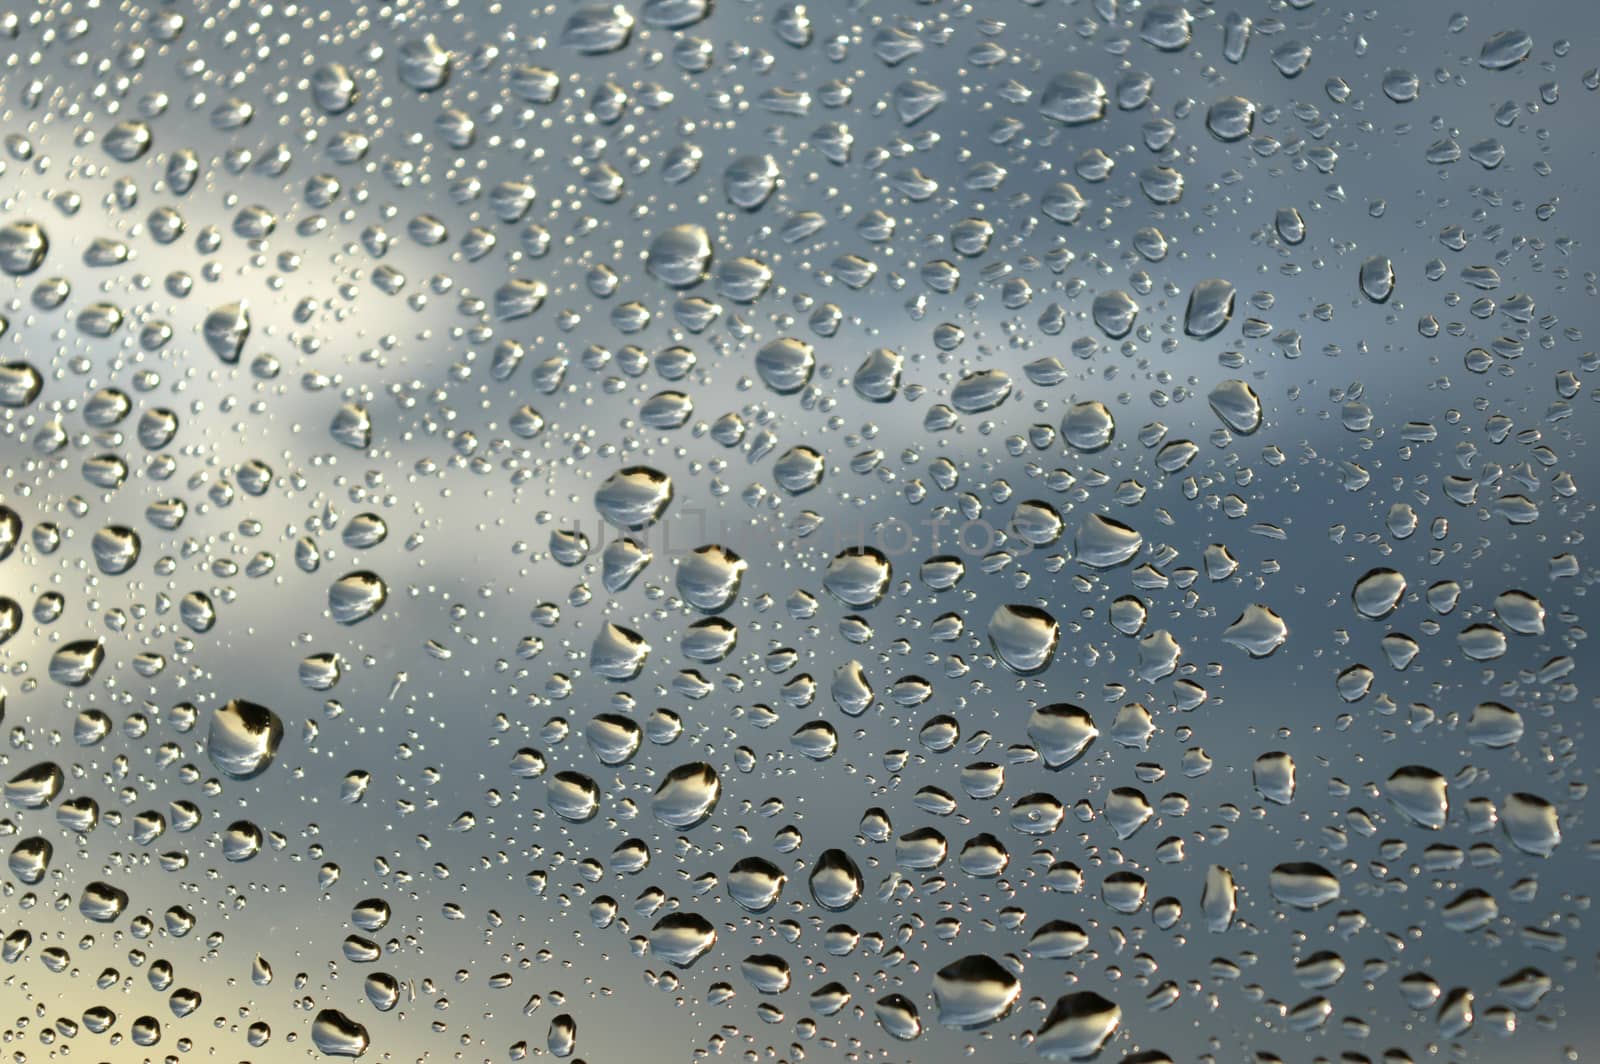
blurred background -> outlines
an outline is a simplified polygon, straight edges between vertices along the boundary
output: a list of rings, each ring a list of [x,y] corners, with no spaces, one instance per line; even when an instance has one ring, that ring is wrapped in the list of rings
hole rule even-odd
[[[933,3],[789,4],[632,0],[626,4],[39,4],[1,18],[0,407],[4,709],[3,1027],[13,1058],[296,1060],[361,1050],[368,1059],[792,1060],[1261,1060],[1584,1059],[1595,1038],[1586,739],[1596,669],[1583,650],[1593,400],[1595,37],[1575,4],[1348,7],[1327,4]],[[1073,763],[1053,767],[1039,706],[1082,707],[1098,735]],[[858,866],[862,896],[842,912],[820,906],[808,879],[835,848]],[[729,893],[748,857],[787,876],[776,905],[753,913]],[[1237,910],[1219,926],[1201,900],[1213,865],[1232,876]],[[689,966],[671,958],[686,913],[716,932]],[[283,734],[231,727],[234,699],[270,709]],[[712,610],[692,598],[708,576],[741,578]],[[95,883],[127,895],[94,921]],[[228,774],[227,742],[260,772]],[[990,1022],[953,1025],[965,1002]]]

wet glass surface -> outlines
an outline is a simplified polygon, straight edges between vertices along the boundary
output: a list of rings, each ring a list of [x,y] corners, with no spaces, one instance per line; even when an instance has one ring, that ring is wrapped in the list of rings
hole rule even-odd
[[[521,6],[486,1],[379,5],[37,4],[0,17],[0,783],[0,1035],[12,1060],[457,1060],[1244,1061],[1580,1060],[1598,1045],[1588,750],[1598,671],[1585,650],[1595,410],[1594,16],[1580,5],[1049,2],[800,4],[661,0]]]

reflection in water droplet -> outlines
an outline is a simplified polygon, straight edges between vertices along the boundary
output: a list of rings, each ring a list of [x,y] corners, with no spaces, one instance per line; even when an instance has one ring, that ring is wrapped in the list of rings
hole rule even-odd
[[[1385,790],[1395,807],[1416,824],[1437,831],[1444,826],[1449,812],[1448,785],[1444,776],[1426,766],[1412,765],[1397,769],[1388,778]]]
[[[1252,604],[1224,631],[1222,638],[1228,643],[1246,651],[1253,658],[1263,658],[1271,655],[1286,642],[1289,635],[1287,625],[1277,613],[1264,604]]]
[[[823,578],[824,588],[846,605],[859,608],[871,607],[881,601],[888,589],[892,572],[890,561],[884,553],[872,547],[864,546],[846,549],[834,557]]]
[[[366,1028],[336,1009],[326,1008],[319,1011],[313,1021],[311,1031],[312,1040],[318,1051],[328,1056],[356,1058],[362,1056],[370,1046],[370,1037]]]
[[[1055,620],[1041,608],[1024,605],[1002,605],[991,615],[988,631],[991,644],[1003,663],[1014,672],[1024,675],[1040,672],[1047,668],[1052,660],[1060,637],[1060,630]]]
[[[756,355],[755,368],[762,381],[777,394],[788,394],[800,390],[810,381],[815,365],[815,359],[811,345],[794,338],[781,338],[766,344]]]
[[[1072,1061],[1089,1059],[1097,1054],[1116,1030],[1121,1020],[1121,1009],[1117,1004],[1092,991],[1078,991],[1058,998],[1035,1036],[1034,1049],[1046,1061]]]
[[[102,572],[108,575],[119,575],[127,571],[137,562],[141,549],[141,538],[134,530],[125,526],[107,526],[96,532],[92,544],[92,549],[98,566]]]
[[[853,860],[842,850],[830,849],[821,853],[813,864],[809,879],[809,887],[814,901],[825,910],[836,912],[845,911],[857,903],[864,888],[862,874]]]
[[[42,393],[44,382],[43,376],[33,364],[26,362],[9,362],[0,365],[0,408],[18,409],[30,406]]]
[[[635,18],[621,5],[596,4],[579,8],[569,17],[561,36],[561,43],[582,54],[597,55],[618,51],[629,42]]]
[[[703,822],[713,811],[721,794],[721,781],[716,771],[708,764],[698,762],[679,766],[668,773],[656,791],[652,804],[653,815],[665,825],[680,830],[687,830]]]
[[[602,518],[609,523],[623,529],[639,529],[657,522],[672,499],[673,490],[671,478],[649,467],[635,466],[623,469],[609,477],[595,494],[595,505]]]
[[[24,809],[38,809],[47,806],[60,793],[66,777],[60,766],[53,762],[44,761],[16,773],[4,786],[5,799],[10,803]]]
[[[149,150],[153,139],[151,129],[147,123],[137,120],[127,120],[118,123],[108,130],[102,140],[102,146],[107,155],[119,162],[130,163],[140,158]]]
[[[1111,443],[1115,432],[1115,424],[1110,410],[1096,399],[1072,404],[1061,423],[1061,432],[1068,444],[1078,450],[1089,453],[1104,449]]]
[[[729,894],[742,908],[752,913],[767,912],[780,897],[787,878],[777,866],[760,857],[747,857],[739,860],[730,870],[727,880]]]
[[[117,887],[103,882],[96,881],[86,884],[80,893],[78,908],[81,914],[88,919],[101,923],[112,923],[119,919],[129,904],[129,894]]]
[[[241,303],[232,303],[215,308],[205,319],[202,332],[207,345],[218,358],[229,364],[238,362],[251,331],[251,321],[246,307]]]
[[[1533,37],[1525,31],[1518,29],[1506,29],[1496,33],[1486,40],[1481,49],[1478,62],[1484,69],[1500,71],[1508,69],[1525,60],[1532,53]]]
[[[598,786],[594,780],[580,773],[568,770],[555,773],[548,779],[547,794],[551,809],[566,821],[580,823],[593,818],[598,811],[600,794]]]
[[[344,625],[354,625],[374,615],[382,609],[387,600],[388,590],[383,580],[374,572],[359,570],[347,574],[330,586],[328,592],[328,608],[335,622]]]
[[[242,699],[234,699],[213,711],[207,739],[207,755],[218,771],[233,779],[248,780],[260,775],[272,764],[284,734],[284,727],[278,716],[268,708]]]
[[[1062,768],[1079,758],[1098,736],[1098,731],[1089,713],[1082,708],[1063,703],[1037,707],[1030,716],[1026,734],[1036,745],[1047,767],[1054,769]]]
[[[8,859],[8,867],[14,877],[24,884],[30,885],[38,883],[48,871],[53,854],[54,848],[48,839],[36,836],[19,840],[12,849]]]
[[[949,1026],[963,1028],[977,1028],[992,1023],[1008,1014],[1020,998],[1022,987],[1020,980],[1013,973],[986,954],[973,954],[952,962],[939,970],[934,977],[933,991],[939,1010],[939,1023]]]
[[[915,1005],[903,995],[896,993],[883,996],[874,1003],[874,1015],[884,1030],[896,1039],[907,1041],[917,1039],[922,1033],[921,1021]]]
[[[1250,384],[1241,380],[1227,380],[1220,383],[1213,389],[1208,398],[1213,411],[1231,430],[1242,435],[1252,434],[1260,428],[1262,421],[1262,406],[1260,398]]]
[[[995,409],[1011,395],[1013,386],[1009,375],[1000,370],[982,370],[962,378],[951,391],[951,406],[963,413],[979,413]]]
[[[79,640],[60,647],[50,656],[50,679],[62,686],[82,686],[94,679],[94,674],[106,659],[106,645],[99,640]]]
[[[374,972],[364,977],[363,990],[368,1001],[379,1012],[390,1012],[399,1004],[402,991],[399,981],[393,976],[384,972]]]
[[[1316,909],[1340,897],[1340,886],[1336,877],[1321,865],[1308,862],[1291,862],[1278,865],[1271,870],[1269,882],[1272,895],[1280,901],[1300,909]]]
[[[712,256],[712,246],[706,229],[701,225],[687,224],[668,228],[656,236],[650,246],[645,265],[646,270],[655,278],[671,288],[686,288],[697,284],[707,276]]]
[[[1544,798],[1528,793],[1513,793],[1507,797],[1499,814],[1507,835],[1519,851],[1538,857],[1550,857],[1562,841],[1562,833],[1556,807]]]
[[[442,87],[450,77],[452,66],[451,56],[439,43],[433,35],[429,35],[407,41],[399,47],[399,77],[403,84],[419,92],[428,92]]]
[[[607,624],[596,637],[591,649],[590,666],[598,675],[617,681],[633,679],[642,671],[651,649],[636,632],[613,624]]]
[[[46,231],[36,222],[25,220],[16,220],[0,226],[0,270],[12,276],[23,276],[33,273],[41,267],[49,251],[50,243]]]
[[[1206,118],[1206,128],[1218,139],[1225,142],[1235,141],[1249,135],[1253,128],[1256,108],[1252,102],[1240,96],[1228,96],[1216,100],[1209,108]]]
[[[1105,114],[1107,103],[1107,90],[1097,77],[1081,71],[1069,71],[1056,76],[1047,83],[1040,97],[1039,109],[1045,116],[1067,125],[1078,125],[1100,120]]]
[[[1138,554],[1143,545],[1143,538],[1139,532],[1117,520],[1096,514],[1089,514],[1077,532],[1075,543],[1075,555],[1082,564],[1097,569],[1109,569],[1124,564]]]
[[[1389,299],[1395,287],[1395,277],[1393,265],[1389,258],[1382,256],[1374,256],[1365,260],[1361,265],[1359,273],[1359,283],[1362,294],[1372,302],[1383,303]]]
[[[689,968],[716,945],[717,933],[711,922],[694,912],[676,912],[662,917],[652,928],[649,941],[651,953],[680,968]]]
[[[1189,335],[1203,340],[1220,332],[1230,321],[1233,313],[1236,290],[1233,284],[1223,279],[1210,279],[1199,282],[1191,291],[1185,314],[1184,330]]]

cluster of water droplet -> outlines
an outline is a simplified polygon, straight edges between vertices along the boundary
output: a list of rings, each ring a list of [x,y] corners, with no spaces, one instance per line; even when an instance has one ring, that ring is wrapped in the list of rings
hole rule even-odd
[[[1583,314],[1600,294],[1582,238],[1600,225],[1557,218],[1563,180],[1590,181],[1581,120],[1555,112],[1564,81],[1600,89],[1564,40],[1427,10],[1351,12],[1309,0],[1244,5],[891,3],[888,7],[664,0],[514,7],[47,4],[0,19],[0,466],[0,671],[5,672],[0,973],[11,1058],[354,1057],[742,1059],[1344,1060],[1489,1059],[1512,1033],[1529,1055],[1598,1038],[1578,1004],[1594,987],[1584,824],[1584,598],[1587,443]]]

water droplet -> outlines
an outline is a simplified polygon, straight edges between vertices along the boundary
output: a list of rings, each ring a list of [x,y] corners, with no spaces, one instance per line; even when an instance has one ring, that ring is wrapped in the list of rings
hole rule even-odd
[[[334,620],[341,625],[354,625],[378,613],[386,603],[388,596],[388,587],[378,575],[369,571],[359,570],[347,574],[331,585],[328,591],[328,609]]]
[[[233,779],[246,780],[259,776],[269,768],[275,758],[284,733],[282,721],[272,710],[252,702],[236,699],[217,708],[212,715],[206,745],[207,755],[218,771]]]
[[[327,1056],[356,1058],[364,1055],[370,1045],[370,1037],[366,1028],[336,1009],[326,1008],[319,1011],[313,1021],[311,1031],[312,1040],[318,1051]]]

